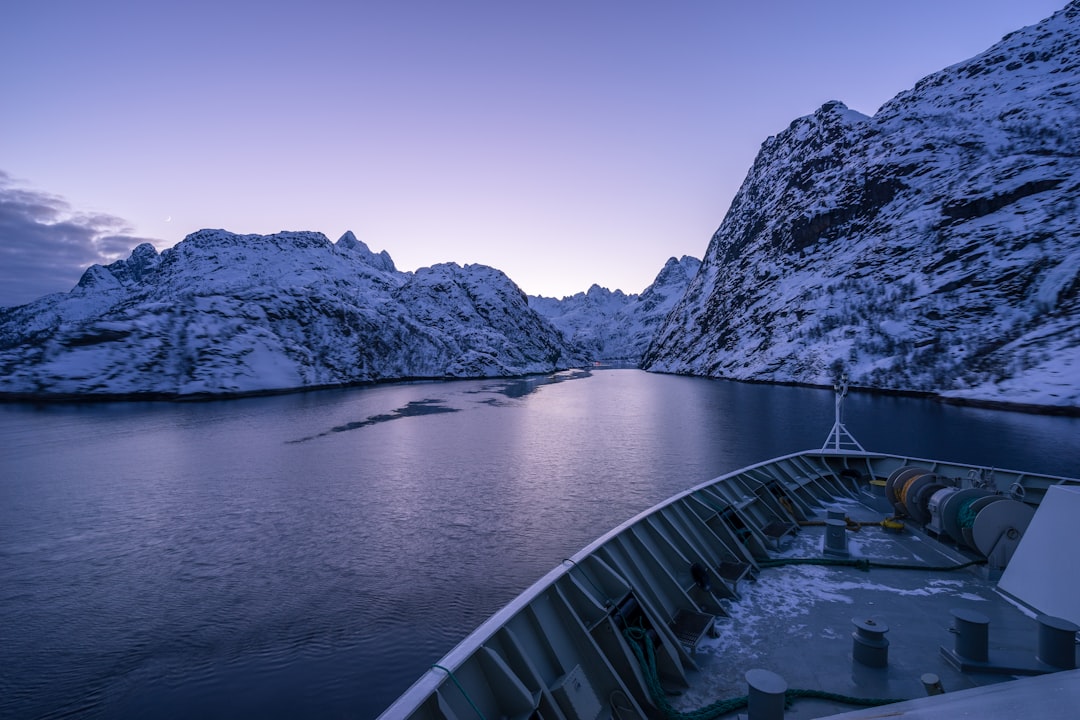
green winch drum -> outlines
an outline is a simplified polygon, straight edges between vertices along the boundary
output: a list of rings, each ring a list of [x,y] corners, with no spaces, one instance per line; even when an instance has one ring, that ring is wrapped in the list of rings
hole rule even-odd
[[[978,498],[965,507],[958,508],[958,521],[962,538],[962,544],[972,550],[979,551],[973,531],[974,523],[979,513],[987,506],[993,503],[1006,500],[1004,496],[989,494],[985,496]],[[964,525],[970,521],[972,525]]]
[[[988,490],[976,488],[968,488],[959,491],[946,498],[942,504],[940,510],[942,527],[948,537],[958,543],[964,543],[965,539],[962,531],[963,525],[960,518],[961,511],[970,512],[970,507],[975,500],[992,495]]]

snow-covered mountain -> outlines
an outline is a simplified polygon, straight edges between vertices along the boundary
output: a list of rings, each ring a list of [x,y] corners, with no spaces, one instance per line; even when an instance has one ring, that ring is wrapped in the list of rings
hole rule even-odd
[[[619,290],[611,291],[594,284],[588,291],[559,299],[529,295],[529,305],[545,317],[591,360],[637,365],[666,315],[684,294],[701,261],[684,255],[681,259],[670,258],[650,286],[641,293],[628,295]]]
[[[928,76],[868,117],[833,101],[766,140],[705,255],[700,271],[646,353],[642,366],[649,370],[745,379],[827,384],[844,371],[855,385],[927,391],[962,399],[1080,407],[1080,1],[1074,0],[1048,20],[1010,34],[981,55]]]
[[[151,395],[164,397],[268,391],[403,378],[485,377],[548,372],[583,363],[554,327],[528,307],[527,296],[500,271],[481,265],[440,264],[411,273],[399,272],[386,252],[375,254],[348,232],[335,244],[318,232],[285,232],[274,235],[238,235],[221,230],[201,230],[160,254],[148,243],[137,247],[128,259],[88,269],[72,292],[49,295],[27,305],[0,309],[0,393],[47,395]]]

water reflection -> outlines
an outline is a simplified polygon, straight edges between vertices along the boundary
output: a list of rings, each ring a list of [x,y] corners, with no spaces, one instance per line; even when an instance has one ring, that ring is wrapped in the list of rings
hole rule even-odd
[[[584,369],[575,369],[548,375],[500,380],[494,383],[486,384],[479,389],[467,392],[476,393],[496,393],[512,400],[524,398],[544,386],[590,377],[591,371]],[[498,398],[489,398],[481,401],[485,404],[496,406],[506,403]]]
[[[477,403],[496,407],[509,404],[506,400],[519,400],[532,394],[542,387],[589,377],[591,373],[587,370],[574,369],[547,375],[540,375],[521,378],[501,379],[494,382],[486,382],[476,387],[448,383],[440,387],[452,398],[458,391],[462,396],[495,394],[502,397],[485,397]],[[463,408],[447,406],[448,398],[428,398],[412,400],[390,412],[369,415],[362,420],[352,421],[333,426],[329,430],[287,442],[292,443],[305,442],[332,434],[361,429],[404,418],[458,412]],[[425,390],[431,390],[431,386],[427,386]]]
[[[443,405],[444,401],[437,399],[425,399],[423,400],[411,401],[403,407],[397,409],[391,413],[371,416],[364,420],[351,422],[333,427],[330,432],[343,432],[403,418],[449,412],[458,412],[456,408],[447,407]]]
[[[290,443],[305,442],[320,437],[324,437],[331,434],[354,430],[408,417],[458,412],[457,408],[445,407],[444,400],[429,398],[420,400],[409,401],[405,406],[398,408],[391,412],[369,416],[363,420],[349,422],[333,427],[328,431],[291,441]]]
[[[834,418],[830,390],[759,385],[608,369],[506,380],[405,383],[193,405],[168,403],[46,408],[0,407],[0,717],[107,716],[113,718],[340,717],[373,718],[433,662],[498,607],[603,532],[664,498],[717,475],[774,456],[821,445]],[[942,405],[928,400],[852,393],[846,406],[848,427],[866,448],[1071,476],[1080,465],[1080,418],[1056,418]]]

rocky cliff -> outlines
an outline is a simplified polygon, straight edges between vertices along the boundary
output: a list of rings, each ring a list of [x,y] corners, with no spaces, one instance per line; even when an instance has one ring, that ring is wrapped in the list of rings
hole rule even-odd
[[[285,232],[270,236],[238,235],[220,230],[202,230],[160,254],[150,245],[140,245],[127,260],[89,268],[72,292],[53,294],[21,307],[0,308],[0,393],[11,395],[146,396],[174,397],[258,392],[395,379],[506,376],[554,371],[584,362],[554,328],[530,308],[523,292],[500,271],[477,265],[440,264],[411,273],[398,272],[387,253],[373,253],[349,232],[334,244],[319,232]]]
[[[641,293],[628,295],[619,290],[614,291],[594,285],[586,292],[558,299],[535,296],[529,296],[529,305],[546,318],[592,361],[637,366],[644,352],[669,311],[684,294],[701,261],[684,255],[681,259],[670,258],[650,286]]]
[[[1051,18],[1011,34],[979,56],[930,75],[867,118],[833,101],[766,141],[707,250],[700,270],[648,349],[643,362],[645,369],[743,379],[827,384],[843,372],[858,386],[928,391],[947,396],[1039,405],[1080,406],[1080,3],[1075,0]]]

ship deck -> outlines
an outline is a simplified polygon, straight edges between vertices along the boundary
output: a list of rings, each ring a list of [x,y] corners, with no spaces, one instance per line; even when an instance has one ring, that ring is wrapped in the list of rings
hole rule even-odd
[[[1075,671],[1078,578],[1072,557],[1055,552],[1075,545],[1072,519],[1080,510],[1080,480],[854,451],[808,451],[747,467],[690,489],[616,527],[564,562],[480,626],[385,712],[385,720],[464,720],[471,717],[569,720],[755,717],[772,720],[782,715],[761,713],[762,703],[792,701],[783,718],[957,717],[1014,718],[1037,711],[1044,718],[1067,718],[1080,703],[1080,671]],[[896,514],[905,518],[901,533],[887,531],[881,521]],[[1050,494],[1043,518],[1026,531],[1035,509]],[[851,699],[890,702],[888,706],[860,709]],[[931,680],[945,692],[930,696]],[[1002,585],[1024,602],[1005,595]]]
[[[954,649],[953,610],[974,611],[988,617],[988,662],[1034,663],[1039,634],[1035,614],[1003,595],[980,565],[952,571],[913,569],[836,567],[808,564],[763,568],[755,581],[743,580],[738,587],[741,597],[725,603],[729,618],[717,618],[714,636],[702,639],[693,656],[700,669],[691,680],[692,687],[673,698],[673,706],[686,712],[747,693],[746,671],[763,668],[780,676],[790,689],[812,689],[851,697],[912,700],[929,697],[922,676],[935,674],[948,695],[936,696],[936,701],[890,706],[887,711],[906,717],[937,717],[932,708],[959,701],[958,691],[998,686],[1018,676],[1002,672],[964,672],[947,660],[941,648]],[[892,534],[875,525],[847,533],[850,558],[913,566],[953,566],[970,562],[974,557],[911,529]],[[1076,707],[1080,705],[1080,673],[1047,675],[1042,682],[1008,683],[991,691],[964,693],[966,713],[977,707],[980,696],[998,714],[977,712],[970,716],[1001,717],[1003,698],[1019,695],[1028,710],[1042,701],[1046,683],[1070,686]],[[887,630],[887,665],[883,668],[868,667],[854,659],[854,622],[870,620]],[[783,717],[790,719],[827,717],[842,713],[845,718],[880,717],[885,708],[854,711],[851,704],[802,697],[790,706]],[[823,558],[824,526],[804,526],[776,558]],[[850,499],[838,499],[835,506],[855,522],[877,522],[885,517],[881,510]],[[1050,707],[1062,708],[1066,697],[1056,688]]]

